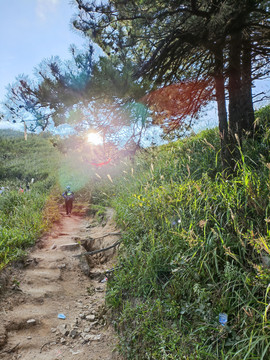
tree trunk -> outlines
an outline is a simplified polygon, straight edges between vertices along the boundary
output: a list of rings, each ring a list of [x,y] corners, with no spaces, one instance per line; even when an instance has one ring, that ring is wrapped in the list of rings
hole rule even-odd
[[[27,140],[27,128],[25,120],[24,122],[24,138],[26,142]]]
[[[235,31],[231,36],[229,50],[229,82],[228,86],[229,98],[229,138],[231,157],[235,163],[239,158],[239,148],[241,147],[242,135],[242,106],[241,71],[241,31]]]
[[[255,120],[254,115],[254,111],[252,97],[252,78],[251,51],[251,47],[250,36],[249,34],[243,39],[242,62],[242,105],[243,103],[242,112],[243,110],[242,121],[243,119],[242,126],[243,130],[248,136],[252,137],[254,133],[254,122]]]
[[[228,171],[226,170],[231,168],[231,159],[229,150],[228,145],[228,127],[227,116],[225,95],[224,74],[224,69],[223,52],[222,48],[217,48],[215,52],[215,71],[214,75],[215,83],[216,98],[218,110],[219,128],[219,132],[221,144],[221,155],[222,167],[224,171]]]

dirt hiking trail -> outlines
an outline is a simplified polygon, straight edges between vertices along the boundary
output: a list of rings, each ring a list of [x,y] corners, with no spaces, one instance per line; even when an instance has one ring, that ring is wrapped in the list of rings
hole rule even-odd
[[[67,216],[61,213],[61,220],[38,242],[20,268],[13,269],[7,292],[0,300],[0,360],[7,360],[62,360],[89,360],[115,360],[120,358],[115,349],[116,343],[116,336],[109,322],[104,306],[105,301],[106,281],[104,273],[113,266],[113,259],[116,248],[91,256],[73,257],[83,252],[105,248],[115,243],[119,238],[112,217],[112,209],[107,209],[107,221],[100,225],[95,220],[75,215]],[[58,318],[59,314],[65,315],[65,319]]]

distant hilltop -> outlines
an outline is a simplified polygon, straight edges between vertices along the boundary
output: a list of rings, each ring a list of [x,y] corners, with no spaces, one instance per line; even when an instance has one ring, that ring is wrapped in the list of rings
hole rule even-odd
[[[0,139],[7,138],[19,138],[24,139],[24,133],[23,131],[8,129],[1,129],[0,127]],[[55,135],[51,132],[47,131],[38,133],[28,132],[28,138],[38,137],[41,138],[49,138]]]
[[[24,133],[20,131],[9,129],[0,129],[0,138],[4,138],[9,137],[23,138],[24,137]]]

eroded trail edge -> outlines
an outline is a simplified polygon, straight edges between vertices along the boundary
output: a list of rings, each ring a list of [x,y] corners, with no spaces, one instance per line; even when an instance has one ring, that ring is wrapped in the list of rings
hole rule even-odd
[[[13,271],[9,289],[1,300],[0,327],[0,358],[4,360],[19,359],[25,360],[90,359],[114,360],[119,358],[115,350],[116,342],[116,336],[108,320],[105,308],[105,299],[106,283],[105,272],[113,267],[113,259],[115,255],[116,247],[92,256],[75,257],[85,251],[93,251],[113,245],[120,237],[112,219],[112,209],[108,209],[105,223],[99,224],[93,219],[89,219],[73,215],[69,217],[63,215],[59,224],[55,225],[51,231],[38,242],[29,255],[23,267]],[[66,318],[60,319],[58,314],[63,314]]]

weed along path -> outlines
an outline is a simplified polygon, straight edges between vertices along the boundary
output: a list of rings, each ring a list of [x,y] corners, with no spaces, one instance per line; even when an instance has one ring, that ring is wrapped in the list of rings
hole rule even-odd
[[[113,266],[113,259],[116,247],[112,247],[119,239],[119,234],[112,220],[112,210],[108,208],[106,223],[98,224],[95,220],[73,215],[69,217],[62,215],[60,223],[54,226],[50,233],[43,237],[32,250],[21,268],[13,270],[9,288],[1,300],[0,325],[0,359],[5,360],[38,360],[75,359],[82,360],[91,359],[114,360],[120,358],[115,351],[116,340],[114,332],[109,323],[104,305],[105,299],[106,283],[105,272]],[[111,246],[109,250],[86,256],[74,256],[104,248]]]

